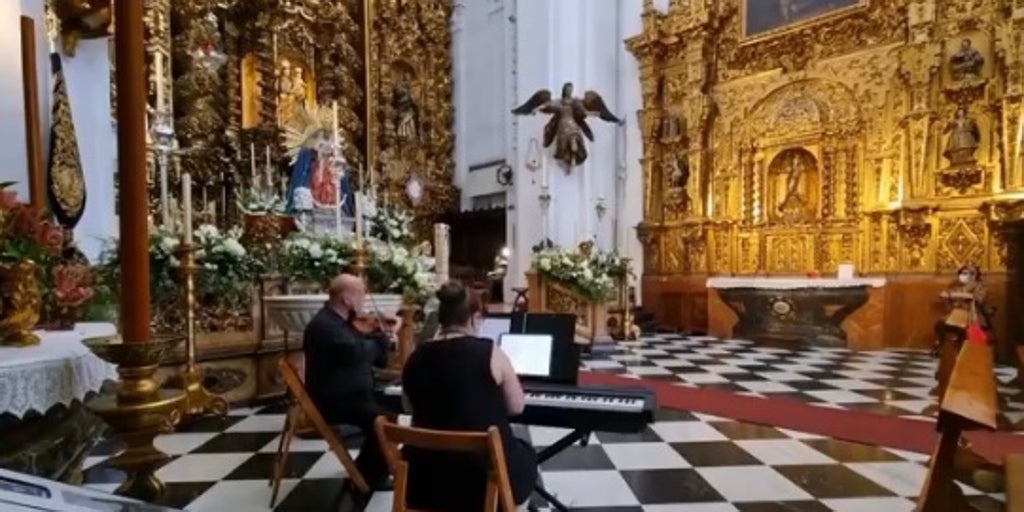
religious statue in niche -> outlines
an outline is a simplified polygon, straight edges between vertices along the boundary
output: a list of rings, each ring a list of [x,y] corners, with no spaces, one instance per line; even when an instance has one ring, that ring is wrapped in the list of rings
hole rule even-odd
[[[946,148],[942,155],[947,158],[954,167],[973,165],[976,161],[974,156],[980,144],[980,130],[975,120],[968,116],[966,107],[958,107],[954,118],[947,126],[946,131],[948,135]]]
[[[961,42],[959,50],[950,57],[950,65],[953,78],[958,81],[970,79],[980,79],[985,60],[981,52],[974,47],[970,39],[965,38]]]
[[[415,142],[419,140],[419,108],[413,97],[408,75],[404,75],[393,90],[392,105],[394,116],[395,133],[398,140],[404,144]]]
[[[587,91],[582,98],[573,97],[573,83],[567,82],[563,86],[560,98],[554,100],[550,91],[546,89],[537,92],[524,104],[512,110],[515,115],[531,115],[539,112],[552,115],[550,121],[545,125],[543,145],[546,149],[555,143],[554,158],[565,165],[567,170],[584,162],[588,157],[584,136],[591,141],[594,141],[593,133],[586,122],[588,116],[597,116],[603,120],[621,125],[625,122],[610,112],[600,95],[593,91]]]
[[[810,153],[802,149],[792,149],[781,152],[771,163],[770,172],[773,178],[770,184],[769,196],[773,201],[771,213],[774,217],[789,221],[795,221],[806,220],[811,213],[817,202],[814,188],[818,186],[817,179],[816,160]]]
[[[691,200],[688,188],[691,173],[688,155],[684,155],[672,161],[669,176],[669,184],[671,193],[676,200],[678,205],[685,211],[689,211]]]
[[[280,124],[285,125],[291,124],[293,119],[300,110],[309,106],[310,95],[308,90],[310,82],[306,78],[304,69],[300,64],[291,62],[287,59],[281,59],[278,71],[279,78],[278,83],[279,88],[278,97],[278,117]]]
[[[251,55],[247,55],[242,60],[242,129],[249,129],[257,127],[260,123],[260,115],[262,103],[262,78],[258,68],[257,56]]]
[[[314,230],[336,232],[337,226],[331,229],[335,211],[340,208],[343,216],[351,218],[354,214],[354,192],[350,176],[341,149],[342,141],[336,140],[333,131],[333,110],[326,108],[303,108],[297,111],[292,123],[285,127],[285,144],[292,168],[287,198],[287,210],[304,218],[304,228],[309,229],[308,222],[311,217]],[[320,222],[320,212],[331,212],[325,222]]]

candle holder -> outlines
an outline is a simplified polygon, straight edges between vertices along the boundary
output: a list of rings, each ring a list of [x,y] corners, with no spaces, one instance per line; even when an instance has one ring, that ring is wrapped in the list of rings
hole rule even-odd
[[[196,312],[195,276],[198,270],[195,260],[196,245],[188,243],[182,243],[179,249],[179,258],[182,263],[182,271],[185,283],[186,348],[187,358],[185,369],[181,377],[185,394],[185,399],[182,406],[185,416],[196,416],[211,413],[221,417],[227,416],[228,404],[224,398],[212,393],[206,389],[203,383],[203,373],[198,366],[196,359]]]
[[[354,252],[354,257],[353,272],[358,276],[365,279],[366,275],[366,253],[365,242],[362,240],[358,240]]]
[[[629,268],[631,259],[625,256],[622,260],[624,266],[627,270],[626,275],[622,277],[621,303],[623,308],[622,329],[623,339],[627,341],[637,341],[640,337],[640,329],[635,323],[632,304],[629,295]]]
[[[156,477],[155,471],[171,458],[156,448],[152,442],[158,434],[170,432],[179,421],[184,394],[180,390],[161,389],[154,377],[164,357],[182,341],[180,337],[156,337],[148,342],[124,342],[119,336],[90,338],[82,341],[95,355],[107,362],[116,365],[119,377],[114,395],[104,394],[88,401],[87,407],[109,425],[113,436],[124,443],[126,449],[110,460],[110,464],[126,473],[126,478],[114,493],[147,501],[156,501],[166,490],[165,484]]]

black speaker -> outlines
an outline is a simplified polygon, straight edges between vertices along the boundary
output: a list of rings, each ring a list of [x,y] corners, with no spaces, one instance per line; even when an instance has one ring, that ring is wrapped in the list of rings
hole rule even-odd
[[[579,347],[575,342],[576,315],[570,314],[538,313],[513,313],[509,333],[522,334],[547,334],[552,336],[553,341],[552,346],[551,365],[549,377],[543,380],[547,382],[571,385],[576,385],[578,376],[580,360]]]

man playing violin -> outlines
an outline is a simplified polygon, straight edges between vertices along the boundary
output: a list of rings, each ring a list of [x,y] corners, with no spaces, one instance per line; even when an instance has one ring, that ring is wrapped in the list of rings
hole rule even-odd
[[[394,342],[400,323],[400,318],[382,325],[378,331],[367,334],[357,323],[362,313],[367,291],[365,282],[355,275],[343,274],[330,281],[328,301],[309,323],[304,331],[303,348],[305,359],[305,385],[310,396],[328,423],[355,426],[362,430],[364,441],[355,462],[369,485],[378,490],[387,487],[388,469],[375,434],[374,421],[377,416],[388,413],[379,407],[374,397],[374,381],[372,367],[386,367],[389,349]]]

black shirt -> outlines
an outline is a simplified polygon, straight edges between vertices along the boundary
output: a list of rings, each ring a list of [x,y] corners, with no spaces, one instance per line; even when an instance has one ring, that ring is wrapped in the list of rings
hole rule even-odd
[[[305,386],[314,403],[323,411],[336,408],[341,404],[358,404],[372,401],[374,385],[372,366],[384,367],[387,363],[387,353],[391,342],[384,336],[365,336],[353,330],[348,321],[326,304],[306,326],[303,339],[303,349],[305,357]]]
[[[460,338],[425,343],[411,355],[403,371],[403,388],[412,408],[412,422],[414,426],[431,429],[457,431],[484,431],[495,425],[501,433],[513,494],[517,504],[525,502],[532,492],[537,477],[536,456],[532,448],[513,436],[503,393],[493,376],[491,363],[494,341],[487,339],[468,336]],[[460,512],[479,511],[483,505],[487,462],[476,458],[406,449],[406,454],[410,463],[409,484],[409,503],[419,508]]]

